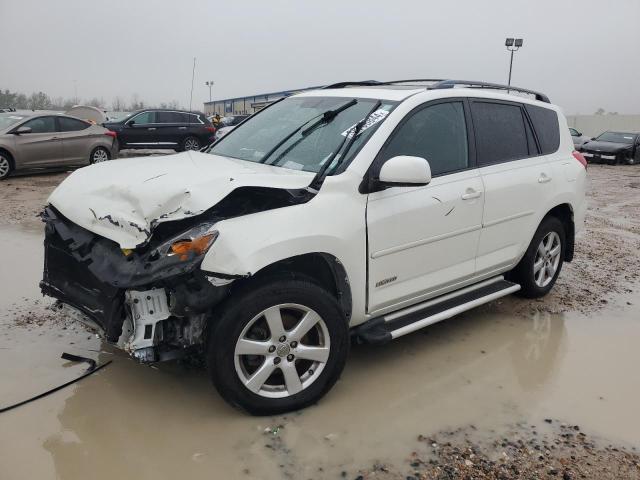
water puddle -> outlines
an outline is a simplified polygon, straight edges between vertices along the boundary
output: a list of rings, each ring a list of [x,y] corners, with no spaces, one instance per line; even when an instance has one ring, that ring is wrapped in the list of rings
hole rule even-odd
[[[58,358],[62,350],[113,362],[109,367],[60,392],[0,416],[0,464],[8,478],[83,479],[89,471],[94,480],[122,477],[142,479],[172,478],[338,478],[343,470],[352,478],[360,467],[373,461],[402,463],[420,435],[471,424],[481,431],[520,421],[541,422],[543,418],[564,419],[613,441],[640,446],[640,416],[636,407],[640,392],[640,348],[640,316],[635,305],[640,299],[627,299],[587,317],[575,313],[508,316],[490,305],[380,347],[362,346],[353,348],[342,379],[321,403],[302,412],[271,418],[252,418],[227,406],[212,388],[203,371],[186,369],[174,363],[151,368],[139,365],[79,327],[29,324],[19,327],[11,325],[16,314],[32,308],[38,316],[46,304],[33,304],[41,298],[37,285],[42,271],[42,232],[2,226],[0,230],[0,292],[0,407],[78,375],[86,366],[69,364]]]

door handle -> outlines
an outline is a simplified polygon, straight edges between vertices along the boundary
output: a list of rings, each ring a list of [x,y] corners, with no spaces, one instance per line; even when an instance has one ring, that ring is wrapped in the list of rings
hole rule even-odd
[[[550,182],[552,179],[544,173],[541,173],[539,178],[538,179],[538,183],[540,183],[541,184]]]
[[[468,200],[475,199],[480,197],[482,193],[481,191],[476,191],[472,189],[467,189],[466,193],[461,196],[462,200]]]
[[[182,126],[177,128],[181,129],[179,130],[185,130],[188,128],[186,127]]]
[[[157,129],[155,127],[151,127],[147,129],[149,130],[147,131],[152,131]]]

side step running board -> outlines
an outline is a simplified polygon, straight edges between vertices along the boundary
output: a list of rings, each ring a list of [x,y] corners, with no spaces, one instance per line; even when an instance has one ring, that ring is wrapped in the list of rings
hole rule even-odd
[[[458,314],[512,293],[521,289],[520,285],[505,280],[501,275],[491,279],[407,308],[372,319],[356,328],[354,334],[361,341],[365,343],[379,344],[386,343],[394,339],[443,320],[450,318]]]

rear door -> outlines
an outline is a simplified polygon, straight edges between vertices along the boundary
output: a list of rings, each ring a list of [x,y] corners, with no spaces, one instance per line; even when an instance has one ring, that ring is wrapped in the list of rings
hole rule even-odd
[[[522,104],[493,100],[478,99],[470,101],[474,125],[479,169],[484,185],[485,194],[484,211],[476,264],[477,274],[486,274],[514,263],[528,245],[540,217],[538,210],[544,206],[544,200],[551,192],[552,179],[551,168],[546,157],[540,154],[528,116]]]
[[[62,141],[57,130],[56,116],[43,116],[29,120],[20,126],[31,128],[31,133],[15,135],[15,143],[16,151],[19,156],[19,163],[24,167],[37,167],[52,166],[59,164],[63,161],[63,152]]]
[[[156,124],[157,129],[155,133],[155,140],[158,145],[169,146],[177,146],[181,140],[181,138],[187,129],[186,122],[186,115],[180,112],[166,111],[156,111]]]
[[[87,164],[89,161],[91,142],[91,134],[90,123],[78,119],[62,116],[57,117],[58,127],[62,141],[63,151],[63,163],[69,165],[74,165]]]

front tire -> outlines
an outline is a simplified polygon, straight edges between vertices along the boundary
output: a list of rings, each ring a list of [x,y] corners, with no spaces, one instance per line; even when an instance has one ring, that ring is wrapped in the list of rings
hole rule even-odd
[[[11,157],[7,153],[0,151],[0,180],[6,179],[9,176],[13,169],[13,161]]]
[[[303,408],[317,402],[336,382],[344,368],[349,348],[349,334],[346,320],[335,298],[325,290],[309,280],[272,278],[258,284],[248,285],[233,295],[214,319],[208,335],[207,366],[212,381],[222,397],[230,404],[255,415],[273,415]]]
[[[518,294],[527,298],[537,298],[546,295],[553,287],[560,273],[565,255],[566,241],[566,232],[563,224],[557,217],[547,216],[540,224],[524,256],[513,271],[511,278],[522,286]]]

